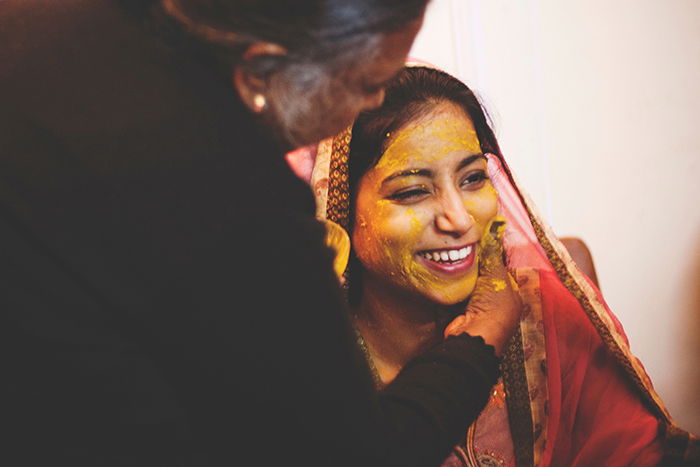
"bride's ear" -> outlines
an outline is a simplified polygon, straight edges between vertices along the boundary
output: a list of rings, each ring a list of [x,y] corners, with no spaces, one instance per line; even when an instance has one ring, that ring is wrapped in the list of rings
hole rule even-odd
[[[233,71],[232,82],[240,97],[247,107],[255,113],[260,113],[264,111],[267,106],[268,92],[268,84],[266,79],[255,75],[248,67],[244,64],[235,67]],[[267,42],[259,42],[250,45],[246,50],[242,58],[244,63],[253,61],[264,56],[278,56],[287,54],[286,49],[278,44]]]

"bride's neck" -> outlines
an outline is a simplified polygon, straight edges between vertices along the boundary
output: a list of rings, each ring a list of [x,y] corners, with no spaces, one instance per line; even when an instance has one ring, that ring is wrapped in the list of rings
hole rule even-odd
[[[355,309],[355,323],[366,344],[371,358],[383,383],[391,382],[407,362],[443,339],[443,330],[456,313],[452,307],[438,305],[423,298],[406,294],[388,287],[375,287],[367,286],[363,288],[361,302]]]

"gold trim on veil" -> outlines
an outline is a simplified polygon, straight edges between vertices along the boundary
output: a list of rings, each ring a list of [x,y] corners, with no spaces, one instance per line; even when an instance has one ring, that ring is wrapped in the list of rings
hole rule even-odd
[[[310,181],[316,198],[317,209],[316,214],[317,218],[325,223],[327,234],[325,243],[335,251],[334,268],[339,280],[343,281],[344,273],[347,266],[351,244],[348,234],[349,197],[348,176],[348,165],[347,161],[351,136],[351,127],[348,127],[335,137],[323,141],[318,145],[316,158]]]

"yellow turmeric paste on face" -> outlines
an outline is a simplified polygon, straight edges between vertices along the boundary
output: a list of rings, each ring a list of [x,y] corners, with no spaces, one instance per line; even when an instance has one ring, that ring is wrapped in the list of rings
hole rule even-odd
[[[439,106],[417,123],[412,123],[393,133],[386,150],[376,165],[363,176],[358,188],[356,220],[353,241],[359,260],[378,278],[389,278],[398,287],[420,292],[439,302],[446,303],[464,300],[473,289],[476,281],[479,261],[479,242],[489,221],[497,212],[497,194],[488,180],[481,188],[470,190],[463,180],[469,173],[479,170],[486,171],[483,162],[472,169],[458,165],[467,157],[481,154],[481,148],[472,124],[461,109],[450,105]],[[417,257],[418,251],[464,246],[473,243],[477,248],[475,261],[466,274],[451,276],[438,274],[430,269]],[[436,215],[440,215],[441,193],[449,193],[453,197],[460,196],[466,215],[473,221],[473,228],[458,237],[436,230]],[[399,201],[393,194],[416,188],[427,193],[421,202],[416,203]],[[387,186],[382,184],[387,178],[391,180]]]

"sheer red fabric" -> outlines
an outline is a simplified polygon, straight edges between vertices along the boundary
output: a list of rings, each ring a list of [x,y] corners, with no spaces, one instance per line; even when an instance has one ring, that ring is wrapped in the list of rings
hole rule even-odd
[[[515,270],[524,268],[538,271],[539,281],[536,294],[540,302],[545,351],[542,365],[546,370],[546,390],[535,395],[531,392],[540,388],[529,386],[531,405],[538,405],[537,399],[546,399],[545,423],[538,429],[543,442],[534,442],[536,465],[586,466],[590,465],[641,466],[658,465],[663,455],[663,443],[660,421],[640,396],[639,391],[624,372],[617,357],[608,348],[581,304],[567,288],[550,260],[552,254],[558,255],[566,267],[564,280],[575,284],[582,281],[588,288],[586,295],[609,319],[613,329],[625,345],[629,345],[621,324],[608,308],[599,290],[581,273],[562,248],[551,248],[548,256],[530,220],[537,215],[526,207],[527,197],[517,186],[505,163],[498,156],[488,155],[490,177],[499,194],[500,212],[507,220],[504,242],[509,267]],[[558,239],[552,235],[547,240],[552,244],[558,244]],[[642,372],[642,365],[635,359]]]

